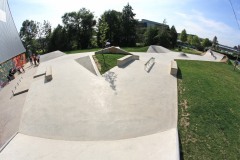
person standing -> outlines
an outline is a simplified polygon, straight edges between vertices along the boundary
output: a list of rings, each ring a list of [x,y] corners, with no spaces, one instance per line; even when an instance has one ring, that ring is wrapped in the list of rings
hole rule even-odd
[[[33,59],[35,67],[37,64],[37,58],[35,54],[33,54]]]
[[[33,64],[32,60],[32,56],[31,57],[30,55],[29,60],[31,67]]]
[[[40,54],[38,54],[37,57],[37,62],[39,66],[40,63]]]

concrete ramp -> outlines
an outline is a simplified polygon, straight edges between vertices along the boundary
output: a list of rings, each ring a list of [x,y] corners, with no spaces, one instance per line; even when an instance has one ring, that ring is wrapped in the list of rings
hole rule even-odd
[[[149,46],[149,47],[147,51],[147,53],[167,53],[172,51],[170,50],[168,50],[168,49],[161,46],[153,45]]]
[[[117,47],[111,46],[113,47],[109,47],[96,52],[95,53],[95,54],[108,53],[117,53],[129,55],[133,55],[132,54],[124,50],[119,47]]]
[[[3,160],[175,160],[179,159],[179,152],[177,144],[178,144],[178,134],[176,129],[171,129],[171,130],[147,136],[140,137],[129,139],[114,141],[66,141],[47,139],[36,137],[29,136],[22,134],[18,134],[0,154],[0,159]]]
[[[222,60],[224,57],[224,55],[210,50],[208,50],[203,56],[216,61],[222,61]]]
[[[40,63],[43,62],[51,60],[62,56],[66,55],[66,54],[58,50],[57,51],[51,52],[40,56]]]
[[[78,63],[89,71],[95,75],[99,75],[99,73],[96,66],[94,65],[94,61],[92,60],[90,56],[85,56],[87,57],[83,57],[76,59],[77,64]]]

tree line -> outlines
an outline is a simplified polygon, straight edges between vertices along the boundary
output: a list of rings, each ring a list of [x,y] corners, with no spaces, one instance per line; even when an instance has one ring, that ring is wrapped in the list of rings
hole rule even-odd
[[[59,24],[56,28],[52,29],[51,25],[47,20],[42,23],[31,20],[25,20],[22,24],[20,31],[20,36],[23,43],[27,51],[34,52],[44,53],[56,50],[60,50],[64,51],[91,48],[98,47],[102,47],[101,36],[102,38],[105,33],[104,38],[105,37],[104,41],[109,40],[112,45],[125,46],[136,46],[136,30],[138,21],[134,18],[135,14],[131,6],[128,4],[124,6],[122,12],[120,12],[113,10],[105,11],[97,21],[94,18],[94,13],[87,9],[83,8],[76,12],[75,11],[66,13],[62,16],[62,25]],[[101,32],[104,28],[105,32]],[[107,25],[102,25],[104,23]]]
[[[111,42],[111,45],[123,47],[132,47],[137,45],[135,44],[148,45],[160,45],[167,48],[176,48],[178,37],[183,43],[187,43],[201,50],[206,47],[211,46],[212,42],[208,39],[203,40],[195,36],[187,35],[185,28],[179,36],[174,26],[170,27],[166,24],[166,20],[164,20],[162,25],[151,27],[139,27],[139,23],[137,19],[135,19],[136,14],[133,12],[133,8],[128,4],[122,8],[122,12],[111,10],[105,11],[98,20],[94,20],[94,13],[87,9],[83,8],[76,12],[75,11],[66,13],[62,16],[62,25],[59,24],[56,28],[52,29],[50,22],[46,21],[42,23],[31,20],[25,20],[22,24],[20,31],[20,37],[28,53],[31,52],[45,53],[57,50],[66,51],[99,47],[103,47],[106,41]]]

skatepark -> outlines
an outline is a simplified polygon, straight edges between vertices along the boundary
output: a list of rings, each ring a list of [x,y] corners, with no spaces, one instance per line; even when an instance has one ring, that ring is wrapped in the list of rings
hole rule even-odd
[[[101,76],[92,57],[96,53],[92,52],[67,55],[59,51],[50,53],[41,57],[41,64],[37,67],[33,68],[29,67],[29,72],[23,75],[22,81],[15,91],[22,90],[28,90],[25,93],[13,96],[11,90],[14,86],[14,83],[3,88],[0,93],[1,97],[1,108],[12,117],[17,116],[11,125],[0,128],[5,131],[5,137],[0,154],[0,159],[16,160],[37,159],[42,159],[46,160],[55,159],[123,159],[179,159],[179,145],[177,125],[178,106],[177,83],[177,76],[171,74],[172,61],[178,59],[219,62],[225,59],[224,55],[208,51],[202,56],[177,52],[173,52],[160,46],[150,46],[147,53],[137,52],[131,52],[132,55],[139,56],[139,60],[135,60],[123,67],[116,66]],[[45,76],[46,68],[51,68],[51,72],[52,80],[46,81]],[[145,65],[152,58],[155,60],[147,72],[145,69]],[[18,103],[18,110],[16,114],[13,108],[6,108],[14,103]]]

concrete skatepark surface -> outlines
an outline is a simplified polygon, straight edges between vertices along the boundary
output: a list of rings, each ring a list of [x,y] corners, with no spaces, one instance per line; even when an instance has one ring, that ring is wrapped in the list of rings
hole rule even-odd
[[[139,56],[140,60],[135,61],[124,68],[115,67],[108,72],[101,76],[94,75],[85,68],[77,63],[76,59],[82,58],[88,56],[93,56],[93,52],[70,55],[67,55],[58,57],[45,62],[40,65],[37,72],[43,72],[47,66],[52,66],[53,80],[47,83],[44,82],[44,76],[34,79],[28,91],[22,114],[21,123],[19,129],[19,133],[6,147],[0,154],[0,159],[16,159],[20,160],[31,159],[43,159],[47,160],[54,159],[145,159],[179,159],[179,151],[177,127],[177,80],[174,76],[170,75],[170,62],[175,59],[180,59],[210,61],[220,62],[224,55],[214,53],[214,57],[210,54],[206,54],[202,56],[186,54],[188,57],[180,56],[181,53],[173,52],[163,53],[131,53]],[[144,69],[144,65],[151,57],[155,57],[155,64],[148,73]]]

